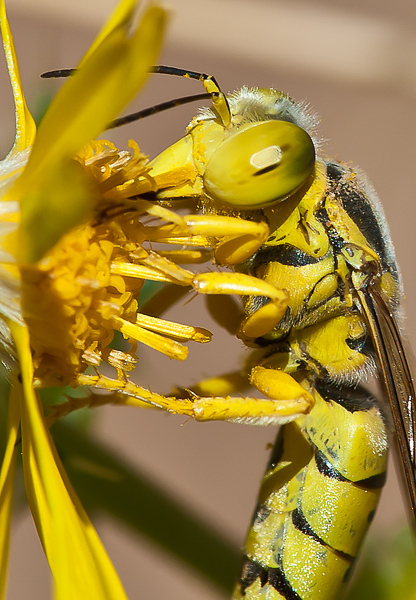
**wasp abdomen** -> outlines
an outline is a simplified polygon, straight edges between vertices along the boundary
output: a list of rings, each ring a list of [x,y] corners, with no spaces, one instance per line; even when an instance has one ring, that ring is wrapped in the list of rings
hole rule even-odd
[[[385,478],[387,454],[387,440],[384,419],[374,398],[362,388],[341,390],[322,385],[314,407],[310,413],[283,427],[280,432],[261,488],[259,502],[247,539],[242,573],[234,594],[234,599],[283,598],[287,600],[332,600],[339,597],[340,590],[346,584],[365,534],[372,519]]]

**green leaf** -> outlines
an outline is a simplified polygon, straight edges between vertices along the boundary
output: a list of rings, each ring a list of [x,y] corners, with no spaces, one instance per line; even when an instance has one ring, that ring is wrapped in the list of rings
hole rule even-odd
[[[413,534],[408,527],[398,533],[396,532],[380,536],[366,547],[364,554],[358,561],[358,573],[347,595],[346,600],[366,600],[370,598],[377,598],[377,600],[396,600],[400,597],[404,600],[416,600],[415,574],[416,570],[416,552]]]

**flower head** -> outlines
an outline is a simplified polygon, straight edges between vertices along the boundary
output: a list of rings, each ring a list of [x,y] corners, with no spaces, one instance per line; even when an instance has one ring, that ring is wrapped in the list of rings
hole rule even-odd
[[[143,342],[180,361],[187,356],[187,349],[176,341],[150,333],[153,327],[148,323],[143,329],[143,317],[138,316],[138,298],[145,278],[172,281],[172,271],[182,283],[189,284],[192,275],[142,246],[158,236],[161,228],[144,225],[142,217],[150,212],[157,216],[181,222],[177,216],[162,208],[142,200],[129,198],[150,190],[155,185],[148,172],[146,156],[140,153],[137,145],[131,142],[132,150],[119,152],[109,141],[98,141],[89,143],[76,157],[91,180],[97,200],[93,218],[62,236],[57,244],[34,264],[20,265],[22,314],[30,332],[35,378],[37,387],[75,385],[80,383],[80,376],[88,366],[99,368],[102,360],[115,368],[121,380],[135,366],[137,342]],[[122,333],[131,344],[131,350],[122,352],[108,347],[117,331]],[[207,333],[199,328],[200,340],[205,342]]]
[[[0,340],[2,359],[10,370],[11,388],[7,445],[0,473],[0,598],[4,597],[14,463],[19,426],[21,431],[23,465],[27,497],[54,578],[57,599],[125,598],[124,591],[100,541],[67,478],[51,439],[36,389],[42,387],[99,383],[110,390],[122,389],[128,379],[126,372],[134,368],[136,343],[143,342],[174,358],[183,359],[187,352],[177,339],[207,340],[206,332],[138,316],[138,295],[146,278],[189,284],[193,275],[142,244],[175,232],[186,236],[186,224],[169,210],[134,197],[155,188],[145,157],[134,143],[128,151],[119,152],[110,142],[90,141],[98,135],[140,88],[157,54],[164,18],[163,10],[150,6],[136,29],[131,26],[135,0],[123,0],[69,81],[63,86],[47,112],[37,134],[22,91],[14,47],[2,0],[0,4],[0,23],[16,108],[16,137],[14,147],[0,166]],[[116,370],[114,380],[86,373],[89,366],[97,370],[104,361]],[[128,351],[114,350],[108,346],[117,330],[132,344]],[[149,225],[142,219],[149,214],[164,224]],[[76,556],[77,569],[72,568]]]

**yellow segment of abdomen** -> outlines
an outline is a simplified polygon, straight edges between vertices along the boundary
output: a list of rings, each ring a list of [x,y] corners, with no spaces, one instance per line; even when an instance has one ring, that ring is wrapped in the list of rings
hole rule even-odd
[[[244,561],[241,575],[233,596],[233,600],[334,600],[338,599],[349,577],[354,562],[374,513],[385,477],[387,446],[384,420],[376,400],[362,388],[345,388],[341,390],[328,386],[321,386],[320,393],[316,393],[316,404],[308,414],[281,428],[263,483],[253,521],[246,540]]]

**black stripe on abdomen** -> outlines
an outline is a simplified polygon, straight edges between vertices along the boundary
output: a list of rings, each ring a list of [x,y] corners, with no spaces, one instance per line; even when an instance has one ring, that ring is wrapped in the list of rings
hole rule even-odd
[[[364,489],[380,489],[384,486],[386,479],[386,471],[383,472],[358,481],[352,481],[343,476],[332,464],[327,458],[323,452],[315,448],[315,459],[316,465],[320,473],[326,476],[337,480],[346,482]]]
[[[258,578],[262,587],[269,585],[272,587],[286,600],[302,600],[302,599],[293,588],[280,568],[265,568],[249,558],[245,556],[241,576],[239,581],[241,593],[244,597],[247,588],[250,587]]]
[[[346,553],[334,548],[319,537],[312,528],[306,519],[301,509],[297,508],[292,511],[292,522],[295,528],[299,530],[302,534],[307,535],[311,537],[320,544],[325,547],[329,548],[337,555],[351,562],[357,558]]]

